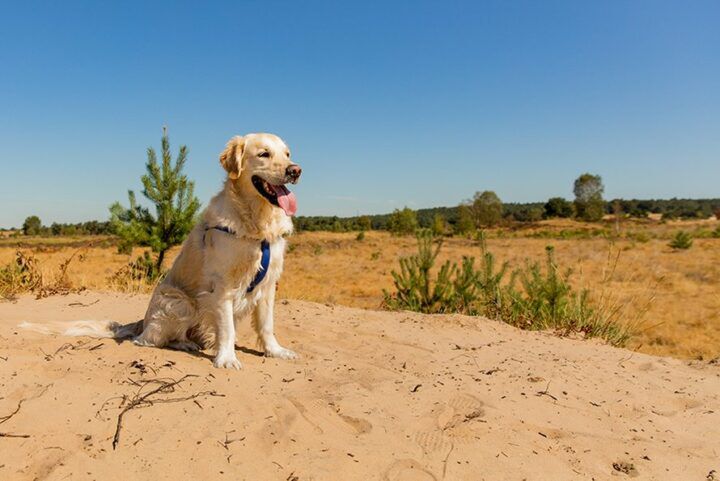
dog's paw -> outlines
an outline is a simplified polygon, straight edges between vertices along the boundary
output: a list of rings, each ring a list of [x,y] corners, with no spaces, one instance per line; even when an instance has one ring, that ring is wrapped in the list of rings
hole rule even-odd
[[[215,368],[235,369],[239,370],[242,366],[240,362],[237,358],[234,352],[228,353],[218,353],[214,360],[213,364]]]
[[[135,345],[145,347],[153,347],[157,346],[153,343],[147,340],[141,335],[136,337],[131,341],[135,344]]]
[[[284,348],[280,346],[272,349],[265,349],[265,356],[268,357],[283,359],[288,360],[298,359],[299,355],[293,351],[289,349]]]

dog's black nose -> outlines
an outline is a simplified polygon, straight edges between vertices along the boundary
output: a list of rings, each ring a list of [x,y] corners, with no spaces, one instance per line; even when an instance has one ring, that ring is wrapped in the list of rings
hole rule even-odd
[[[302,172],[302,170],[300,166],[296,164],[295,164],[288,166],[286,170],[286,175],[290,177],[294,180],[297,180],[300,176]]]

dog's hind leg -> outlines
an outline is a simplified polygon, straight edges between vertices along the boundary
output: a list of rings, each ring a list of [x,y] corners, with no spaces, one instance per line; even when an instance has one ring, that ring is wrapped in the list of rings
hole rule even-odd
[[[152,298],[148,307],[143,324],[143,331],[132,340],[138,346],[167,347],[184,350],[197,350],[198,346],[192,342],[188,341],[186,334],[188,330],[196,320],[197,310],[189,298],[179,289],[165,286],[159,286]]]
[[[258,336],[258,340],[262,347],[266,356],[284,359],[294,359],[299,358],[297,354],[291,350],[281,346],[274,335],[274,319],[273,315],[275,291],[275,283],[271,283],[271,285],[266,287],[267,291],[261,296],[253,313],[253,317],[252,324]]]

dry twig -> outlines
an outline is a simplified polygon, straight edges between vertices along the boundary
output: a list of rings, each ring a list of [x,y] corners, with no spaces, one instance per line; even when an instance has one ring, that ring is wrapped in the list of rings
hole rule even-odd
[[[175,392],[175,388],[188,378],[198,376],[188,374],[177,380],[151,379],[141,381],[140,387],[132,398],[123,397],[121,404],[122,408],[117,417],[116,428],[112,444],[114,451],[119,443],[123,419],[126,413],[133,409],[151,406],[157,403],[170,403],[190,400],[194,400],[199,397],[208,396],[225,396],[214,391],[204,391],[192,394],[188,396],[171,398],[153,398],[153,396]],[[141,395],[142,389],[149,384],[159,384],[158,387]]]

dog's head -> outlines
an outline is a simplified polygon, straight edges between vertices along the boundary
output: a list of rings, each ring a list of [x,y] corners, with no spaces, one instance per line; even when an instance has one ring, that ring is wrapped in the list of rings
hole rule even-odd
[[[279,207],[289,216],[294,215],[297,209],[296,197],[285,186],[289,183],[296,184],[299,180],[302,170],[299,165],[291,161],[289,149],[282,139],[272,134],[260,133],[234,137],[229,142],[220,156],[220,162],[227,172],[230,179],[237,183],[246,190],[252,191],[273,205]]]

